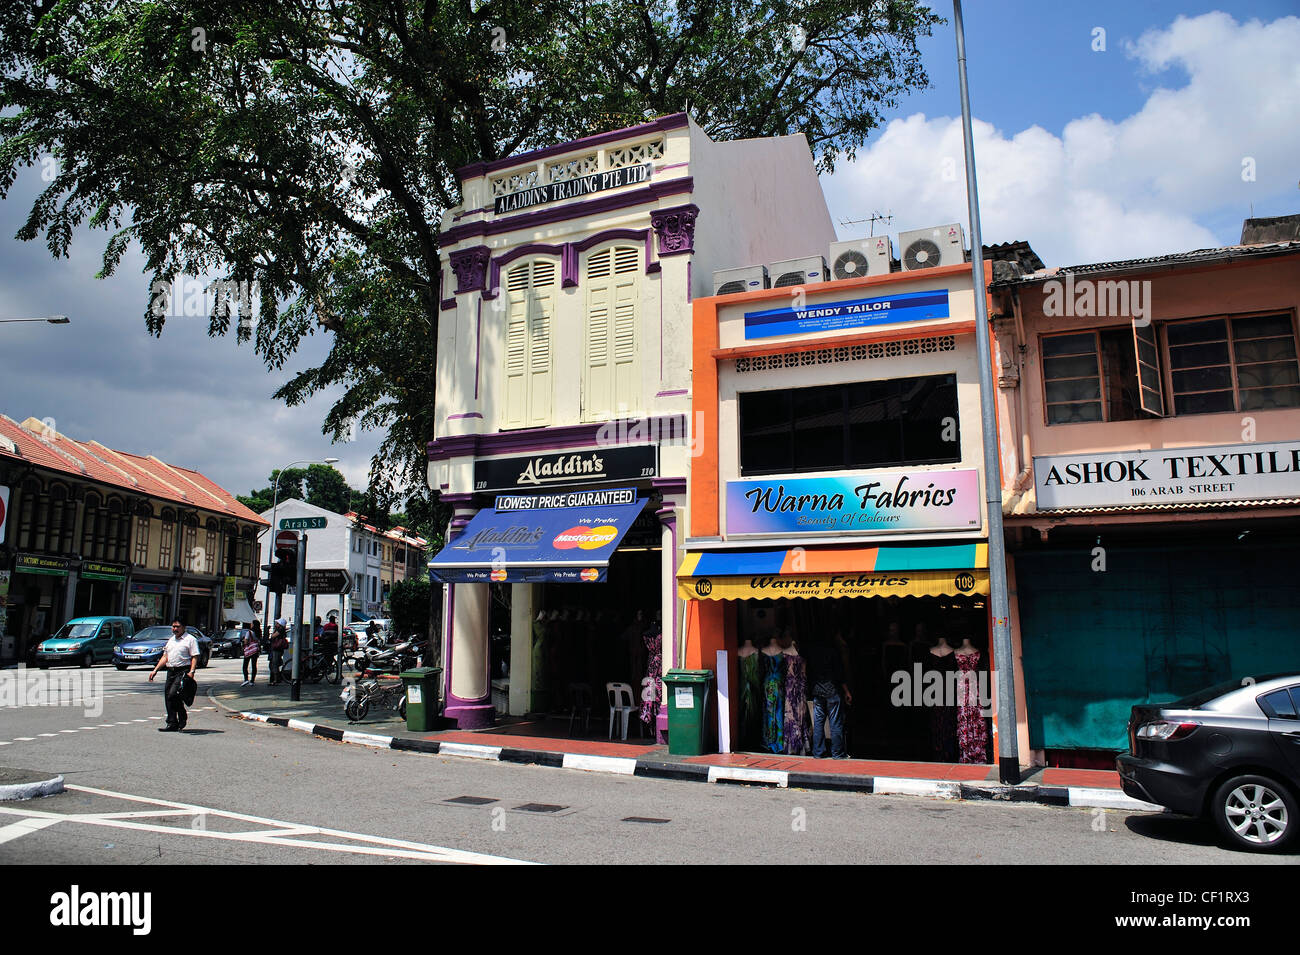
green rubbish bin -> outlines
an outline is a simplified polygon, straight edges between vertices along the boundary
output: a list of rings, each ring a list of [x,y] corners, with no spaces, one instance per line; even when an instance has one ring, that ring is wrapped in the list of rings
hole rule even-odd
[[[438,695],[438,681],[442,668],[432,667],[420,667],[399,673],[403,683],[406,725],[409,731],[426,732],[432,730],[437,713]]]
[[[708,736],[707,707],[713,674],[711,670],[694,670],[672,669],[663,677],[668,706],[668,731],[669,753],[679,755],[703,755],[706,751],[706,740]]]

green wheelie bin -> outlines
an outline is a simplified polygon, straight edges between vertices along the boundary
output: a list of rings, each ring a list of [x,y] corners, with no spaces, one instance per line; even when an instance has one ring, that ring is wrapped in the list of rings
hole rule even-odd
[[[709,734],[708,713],[708,703],[713,675],[711,670],[694,670],[672,669],[663,677],[668,707],[668,731],[669,753],[677,755],[703,755],[706,751],[706,742]]]
[[[404,671],[400,675],[403,682],[405,717],[407,729],[416,732],[426,732],[432,730],[437,713],[438,695],[438,681],[442,668],[434,667],[422,667]]]

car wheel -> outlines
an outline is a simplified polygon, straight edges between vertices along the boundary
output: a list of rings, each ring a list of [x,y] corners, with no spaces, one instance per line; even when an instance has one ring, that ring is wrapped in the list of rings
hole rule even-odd
[[[120,671],[124,671],[128,668],[123,664],[114,664],[115,668]]]
[[[1286,788],[1268,777],[1253,775],[1244,775],[1227,780],[1216,790],[1211,803],[1211,811],[1217,827],[1235,847],[1252,851],[1274,851],[1291,842],[1300,826],[1300,816],[1295,798]]]
[[[87,651],[81,658],[80,665],[83,668],[89,668],[93,666],[93,655],[91,651]]]
[[[205,654],[201,656],[198,668],[207,668],[209,664],[209,660],[210,654]]]

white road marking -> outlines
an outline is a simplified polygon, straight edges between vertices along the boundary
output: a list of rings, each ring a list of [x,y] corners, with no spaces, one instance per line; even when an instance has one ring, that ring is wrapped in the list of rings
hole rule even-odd
[[[78,728],[81,730],[92,731],[98,727],[92,726],[83,726]]]
[[[43,738],[53,737],[58,734],[52,733],[41,733],[37,736]]]
[[[59,731],[59,733],[66,734],[74,734],[78,732],[78,730],[72,729],[65,729]]]
[[[166,808],[135,813],[96,813],[58,814],[25,807],[0,807],[0,814],[25,817],[23,822],[0,829],[0,837],[13,829],[13,838],[59,822],[67,822],[139,831],[267,845],[304,847],[322,851],[416,859],[425,861],[470,864],[533,864],[526,861],[383,837],[285,822],[268,818],[81,786],[68,786],[68,790]],[[174,826],[156,825],[130,821],[139,818],[185,815],[210,816],[241,821],[269,828],[242,832],[225,832]],[[305,835],[315,835],[352,841],[353,845],[296,838]]]
[[[5,843],[56,824],[60,819],[33,818],[22,820],[0,828],[0,844]]]
[[[35,738],[31,737],[18,737],[13,739],[15,741],[34,741]]]
[[[8,745],[12,745],[12,741],[0,741],[0,746]]]
[[[139,723],[146,722],[149,720],[142,718],[137,718],[130,721],[132,722]]]

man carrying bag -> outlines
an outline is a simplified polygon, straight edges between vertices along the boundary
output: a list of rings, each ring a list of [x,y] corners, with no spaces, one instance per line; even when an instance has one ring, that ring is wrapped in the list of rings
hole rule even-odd
[[[192,704],[197,687],[193,677],[200,654],[196,638],[188,632],[183,620],[177,616],[171,624],[172,635],[163,648],[163,652],[148,678],[151,683],[159,670],[165,665],[167,669],[167,678],[164,691],[166,714],[166,724],[158,731],[179,731],[184,729],[187,723],[186,705]]]

